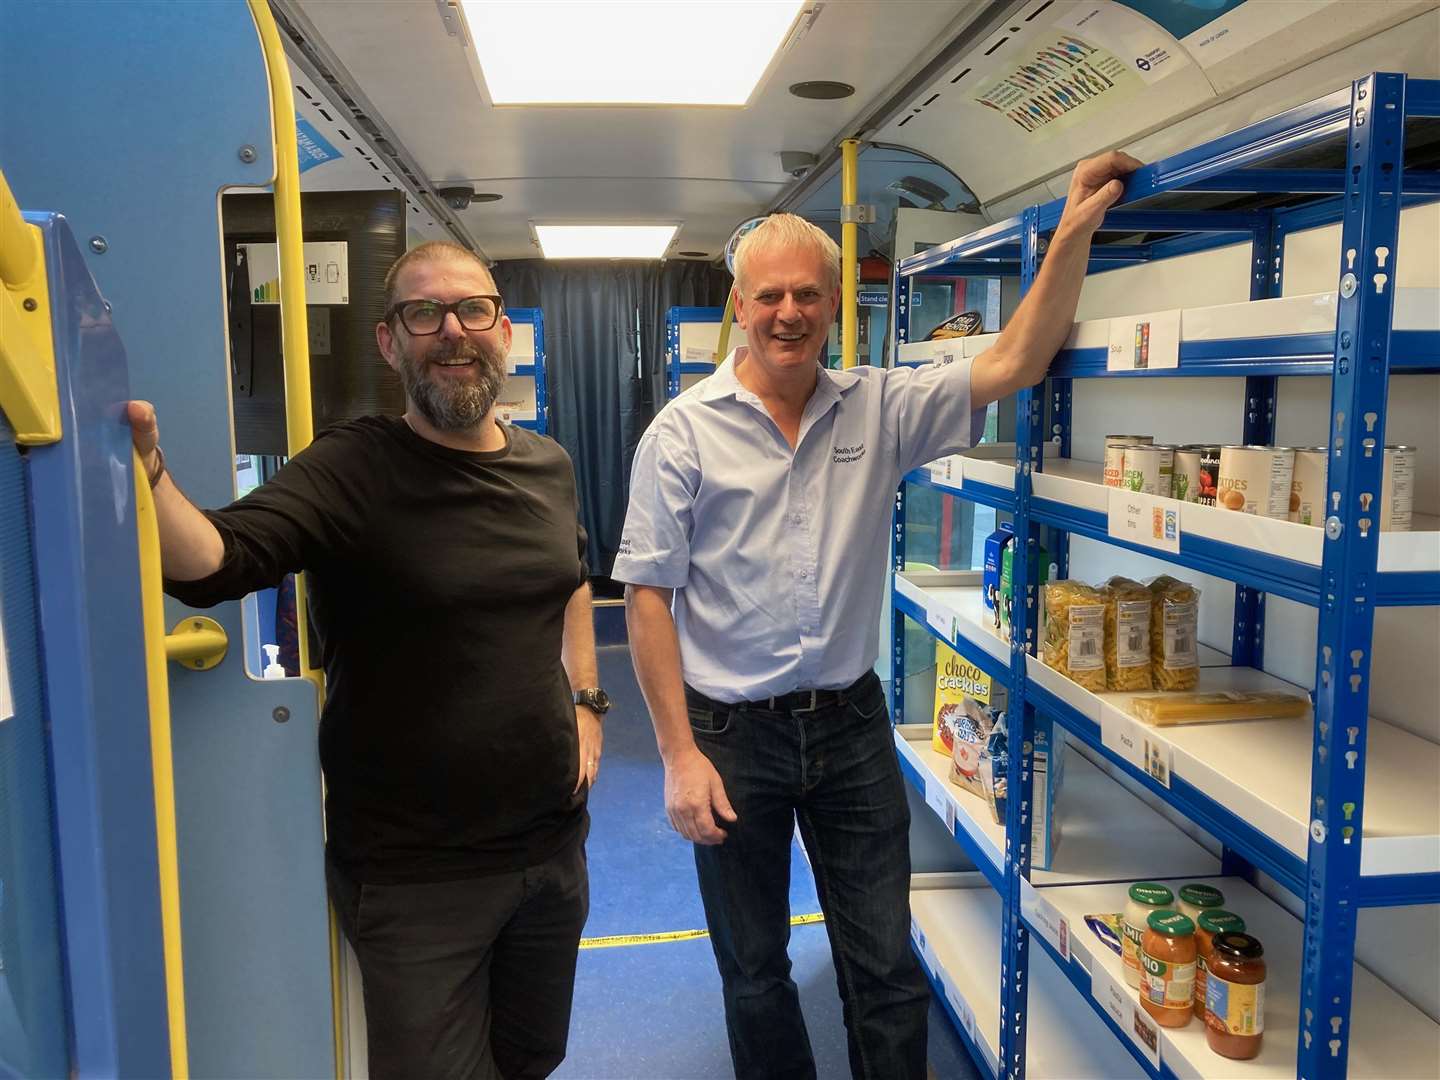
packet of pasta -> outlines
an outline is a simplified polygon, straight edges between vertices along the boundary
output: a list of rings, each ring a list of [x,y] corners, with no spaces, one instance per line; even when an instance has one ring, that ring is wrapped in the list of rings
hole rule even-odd
[[[1299,694],[1274,691],[1252,691],[1242,692],[1221,691],[1175,694],[1157,694],[1137,696],[1131,700],[1131,711],[1144,722],[1157,726],[1257,719],[1292,718],[1305,716],[1309,708],[1308,698]]]
[[[1079,581],[1064,580],[1043,585],[1046,611],[1043,657],[1045,663],[1087,690],[1102,692],[1106,689],[1104,654],[1104,620],[1106,600],[1104,592]]]
[[[1151,629],[1151,594],[1144,584],[1116,575],[1105,584],[1104,646],[1107,687],[1113,691],[1151,690],[1153,686],[1150,637]]]
[[[1199,678],[1198,649],[1198,604],[1200,591],[1190,584],[1164,574],[1149,583],[1152,604],[1150,637],[1154,688],[1166,691],[1194,690]]]

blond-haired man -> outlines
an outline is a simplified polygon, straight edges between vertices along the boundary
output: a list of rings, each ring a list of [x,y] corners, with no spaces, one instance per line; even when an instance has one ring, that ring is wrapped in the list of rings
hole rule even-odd
[[[675,829],[694,843],[699,882],[722,982],[733,1063],[738,1077],[815,1077],[815,1068],[788,959],[790,839],[797,820],[811,861],[836,965],[853,1076],[889,1080],[925,1077],[928,992],[908,942],[909,812],[893,748],[882,685],[874,673],[893,492],[906,470],[969,446],[985,405],[1040,380],[1072,324],[1093,233],[1138,161],[1115,152],[1076,166],[1065,211],[1037,280],[995,346],[974,360],[924,368],[828,370],[823,366],[828,330],[840,303],[838,249],[822,231],[791,215],[773,215],[743,239],[736,256],[735,310],[747,338],[708,378],[665,407],[645,434],[635,456],[629,510],[613,577],[625,583],[632,655],[665,762],[665,807]]]

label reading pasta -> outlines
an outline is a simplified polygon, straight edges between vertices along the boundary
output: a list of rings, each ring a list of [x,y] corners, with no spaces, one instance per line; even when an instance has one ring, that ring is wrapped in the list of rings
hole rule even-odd
[[[1205,984],[1206,1011],[1209,1015],[1207,1022],[1213,1026],[1223,1026],[1230,1035],[1258,1035],[1264,1032],[1264,998],[1265,984],[1240,984],[1217,978],[1213,973],[1207,973]]]
[[[1096,670],[1103,667],[1104,605],[1072,605],[1069,612],[1069,665],[1072,671]]]
[[[1170,670],[1192,668],[1198,666],[1198,647],[1196,638],[1197,622],[1197,606],[1193,601],[1184,603],[1167,603],[1164,607],[1163,617],[1164,651],[1164,667]]]
[[[1150,646],[1149,635],[1150,603],[1148,598],[1137,601],[1118,601],[1116,605],[1117,632],[1116,637],[1117,663],[1120,668],[1142,667],[1150,665]]]

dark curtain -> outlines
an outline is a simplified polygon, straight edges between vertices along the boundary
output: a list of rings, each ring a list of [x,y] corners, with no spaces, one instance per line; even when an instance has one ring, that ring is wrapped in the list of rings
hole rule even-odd
[[[639,438],[665,400],[665,318],[671,306],[724,306],[730,279],[726,271],[697,262],[579,261],[520,260],[497,263],[492,270],[506,306],[542,308],[550,405],[550,435],[563,445],[575,463],[582,520],[589,534],[589,562],[593,575],[608,576],[617,550],[627,504],[631,462]]]

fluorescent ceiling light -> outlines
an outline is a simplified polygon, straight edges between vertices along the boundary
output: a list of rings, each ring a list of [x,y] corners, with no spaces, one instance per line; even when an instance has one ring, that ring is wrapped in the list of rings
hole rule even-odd
[[[629,0],[462,0],[462,6],[491,99],[495,105],[547,104],[744,105],[795,21],[804,0],[671,0],[667,2]]]
[[[576,258],[635,258],[658,259],[663,256],[678,229],[677,225],[536,225],[534,229],[545,257],[551,259]]]

